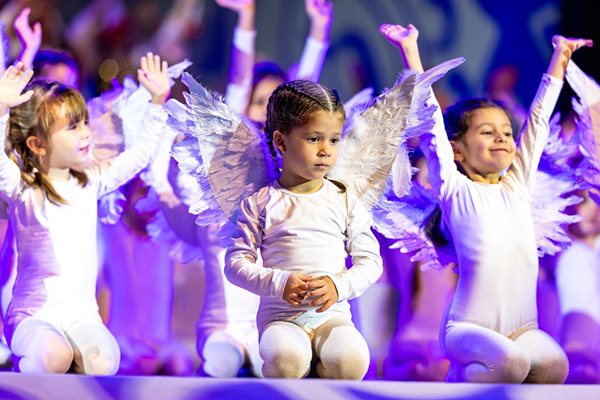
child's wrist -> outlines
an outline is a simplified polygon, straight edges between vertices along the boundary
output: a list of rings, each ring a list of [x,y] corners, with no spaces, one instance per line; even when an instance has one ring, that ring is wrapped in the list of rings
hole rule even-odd
[[[151,103],[155,104],[160,105],[164,104],[168,98],[170,93],[170,91],[165,92],[165,93],[157,95],[153,95],[151,98]]]

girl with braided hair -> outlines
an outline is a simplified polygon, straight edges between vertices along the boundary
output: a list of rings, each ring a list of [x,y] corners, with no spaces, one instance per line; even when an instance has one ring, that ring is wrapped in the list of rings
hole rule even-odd
[[[371,230],[372,218],[353,193],[345,190],[345,185],[325,178],[336,162],[345,116],[343,105],[337,93],[315,82],[299,80],[280,85],[269,98],[265,131],[273,148],[281,155],[283,162],[279,177],[242,201],[238,212],[236,229],[226,254],[225,275],[231,282],[262,297],[256,319],[260,333],[259,350],[264,363],[262,369],[264,377],[301,378],[309,373],[312,361],[316,361],[316,372],[319,377],[334,379],[363,379],[369,364],[369,350],[364,339],[352,323],[350,309],[347,300],[359,296],[378,279],[383,270],[378,243]],[[344,262],[349,254],[352,258],[352,267],[348,270]]]

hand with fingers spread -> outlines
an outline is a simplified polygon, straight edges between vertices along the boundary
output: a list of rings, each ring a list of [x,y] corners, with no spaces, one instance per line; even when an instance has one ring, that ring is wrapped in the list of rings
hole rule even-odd
[[[170,85],[167,73],[168,65],[166,61],[161,61],[160,56],[159,56],[149,52],[144,56],[140,58],[140,69],[138,69],[138,80],[150,93],[152,97],[151,102],[155,104],[164,104],[170,93]]]
[[[18,59],[24,63],[26,67],[31,67],[35,56],[41,45],[42,41],[42,28],[39,22],[34,23],[31,27],[29,24],[29,17],[31,12],[31,8],[27,7],[22,9],[18,16],[16,18],[13,25],[15,31],[22,45],[22,49]]]
[[[311,277],[292,272],[287,279],[282,299],[288,303],[296,306],[302,304],[302,303],[306,297],[308,289],[309,289],[308,282],[310,282],[312,278]]]
[[[30,99],[33,94],[32,90],[22,93],[23,90],[32,78],[33,74],[33,70],[26,70],[25,66],[22,62],[18,62],[15,66],[10,66],[0,78],[0,116],[5,115],[11,107],[14,107],[24,103]]]
[[[379,28],[380,33],[391,43],[400,50],[405,68],[412,69],[419,72],[423,72],[423,68],[421,64],[417,43],[419,32],[414,25],[410,24],[405,27],[401,25],[382,24]]]
[[[338,301],[338,293],[334,283],[329,276],[322,276],[321,277],[313,278],[309,283],[308,296],[306,300],[309,301],[308,305],[318,307],[316,306],[321,306],[315,311],[319,313],[325,311]]]

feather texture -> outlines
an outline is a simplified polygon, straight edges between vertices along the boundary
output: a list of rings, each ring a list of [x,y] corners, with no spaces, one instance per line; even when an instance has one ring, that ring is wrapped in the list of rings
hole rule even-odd
[[[185,105],[171,99],[165,107],[170,116],[167,123],[174,129],[185,133],[185,139],[173,147],[172,154],[182,171],[195,177],[201,187],[194,202],[190,204],[190,212],[197,216],[196,222],[200,225],[208,225],[213,223],[224,224],[229,220],[235,220],[235,213],[242,199],[265,185],[276,177],[276,171],[268,152],[264,135],[257,131],[251,123],[246,123],[234,112],[227,107],[220,95],[208,91],[197,82],[188,74],[184,74],[182,79],[188,88],[190,93],[185,93]]]
[[[441,64],[421,74],[406,70],[391,89],[387,90],[371,102],[363,106],[364,110],[351,118],[345,130],[337,163],[327,176],[340,181],[355,192],[365,207],[370,210],[377,204],[387,184],[391,169],[395,169],[393,188],[398,198],[407,193],[410,188],[412,173],[405,146],[405,142],[433,126],[432,116],[436,106],[428,106],[425,101],[429,98],[431,85],[445,75],[448,71],[465,61],[461,57]]]

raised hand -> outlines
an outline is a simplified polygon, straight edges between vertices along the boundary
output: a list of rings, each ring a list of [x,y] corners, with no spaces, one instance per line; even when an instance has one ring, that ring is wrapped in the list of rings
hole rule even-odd
[[[333,17],[333,6],[330,0],[305,0],[305,6],[306,12],[311,22],[311,27],[310,36],[317,40],[324,41],[329,41],[329,33]]]
[[[329,276],[322,276],[312,279],[309,283],[308,304],[311,306],[321,306],[315,311],[319,313],[325,311],[338,301],[338,293],[334,283]]]
[[[552,42],[554,49],[547,71],[547,74],[563,80],[567,64],[571,57],[573,52],[583,47],[593,47],[593,41],[589,39],[573,38],[566,38],[560,35],[556,35],[552,37]]]
[[[405,27],[401,25],[382,24],[379,28],[381,34],[391,43],[395,46],[400,49],[401,54],[405,68],[409,68],[419,72],[423,72],[423,69],[420,58],[417,43],[419,32],[414,25],[410,24]]]
[[[255,0],[216,0],[216,3],[220,6],[231,10],[235,12],[239,13],[250,10],[253,10],[255,6]]]
[[[308,276],[303,275],[292,272],[287,279],[282,299],[288,303],[292,305],[300,305],[305,299],[309,288],[308,283],[312,278]]]
[[[138,69],[138,81],[149,91],[152,96],[152,103],[157,104],[164,104],[170,93],[170,85],[167,73],[168,66],[166,61],[161,61],[160,56],[159,56],[149,52],[144,56],[140,58],[140,69]]]
[[[17,106],[24,103],[30,99],[33,94],[33,90],[29,90],[23,94],[22,91],[31,79],[33,75],[33,70],[26,70],[25,66],[22,62],[18,62],[15,66],[10,66],[0,78],[0,116],[5,115],[8,111],[9,108]]]
[[[19,58],[27,67],[31,67],[34,58],[41,45],[42,39],[42,28],[39,22],[34,23],[32,27],[29,24],[29,17],[31,12],[31,8],[27,7],[22,9],[14,21],[13,27],[22,45],[22,50]]]

